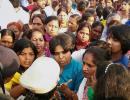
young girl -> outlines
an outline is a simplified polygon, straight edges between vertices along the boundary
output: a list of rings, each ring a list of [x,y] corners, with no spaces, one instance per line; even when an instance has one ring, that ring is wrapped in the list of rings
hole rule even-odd
[[[129,60],[127,56],[124,55],[126,54],[129,49],[130,51],[130,45],[129,47],[130,43],[130,34],[129,36],[130,31],[130,27],[126,25],[117,25],[119,26],[114,26],[109,29],[109,35],[107,41],[110,45],[111,48],[112,58],[113,63],[120,63],[124,65],[126,67],[128,67],[128,64]]]

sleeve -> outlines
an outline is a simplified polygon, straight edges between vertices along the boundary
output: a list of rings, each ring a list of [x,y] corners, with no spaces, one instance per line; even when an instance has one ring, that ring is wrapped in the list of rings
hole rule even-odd
[[[74,67],[75,68],[74,72],[73,76],[74,74],[73,78],[74,76],[74,85],[73,83],[74,87],[74,92],[78,93],[77,92],[81,83],[83,79],[82,65],[81,63],[77,63]],[[77,68],[76,69],[76,67],[77,67]]]
[[[9,82],[4,85],[7,90],[10,91],[10,90],[14,84],[19,84],[19,80],[21,75],[20,73],[16,72],[13,77]]]

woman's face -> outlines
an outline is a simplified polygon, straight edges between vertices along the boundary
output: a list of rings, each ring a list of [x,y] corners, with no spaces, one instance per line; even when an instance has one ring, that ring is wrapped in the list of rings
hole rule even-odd
[[[31,41],[33,42],[36,47],[38,51],[38,53],[43,53],[44,51],[45,43],[42,33],[38,31],[36,31],[32,33]]]
[[[94,57],[92,54],[93,53],[86,53],[83,58],[83,73],[86,78],[95,77],[96,69],[96,65],[93,63]]]
[[[30,3],[29,4],[33,3],[33,0],[26,0]]]
[[[93,8],[96,6],[96,0],[90,0],[90,7]]]
[[[44,9],[47,3],[47,1],[45,0],[37,0],[37,3],[40,8]]]
[[[107,6],[105,4],[105,0],[101,0],[103,1],[100,1],[100,2],[103,7]]]
[[[114,53],[122,52],[121,45],[120,41],[111,37],[110,36],[107,40],[107,41],[110,45],[111,49],[111,52]]]
[[[130,7],[129,8],[129,4],[125,2],[123,2],[121,6],[121,11],[123,11],[128,12]]]
[[[6,47],[11,48],[12,48],[13,44],[13,40],[14,42],[13,38],[9,35],[5,35],[1,37],[0,44]]]
[[[110,0],[106,0],[106,6],[108,7],[112,7],[112,1]]]
[[[68,30],[70,30],[72,32],[76,32],[76,31],[78,27],[78,26],[77,22],[75,18],[70,17],[69,19],[68,26]]]
[[[62,23],[67,23],[68,21],[68,17],[66,13],[67,12],[61,11],[58,16],[59,22]]]
[[[39,17],[35,17],[32,22],[32,29],[38,29],[42,31],[44,28],[44,26],[40,18]]]
[[[53,20],[49,22],[46,26],[46,31],[49,35],[54,36],[56,36],[58,34],[59,26],[58,20]]]
[[[99,39],[100,39],[102,32],[102,26],[97,26],[93,28],[92,27],[91,34],[91,38],[96,40]]]
[[[28,47],[29,48],[24,48],[20,54],[18,56],[20,61],[20,65],[24,67],[25,68],[26,68],[30,67],[34,60],[35,56],[33,51],[32,48]]]
[[[78,31],[78,35],[77,38],[78,38],[83,42],[89,41],[90,39],[90,32],[88,27],[86,27],[82,28],[82,29]]]
[[[11,25],[7,28],[11,30],[15,33],[15,38],[17,41],[20,37],[21,32],[20,31],[15,25]]]
[[[70,63],[71,57],[71,52],[69,51],[63,51],[65,50],[61,47],[63,46],[57,45],[59,46],[56,46],[54,53],[54,57],[57,62],[58,62],[61,67],[63,67],[68,64]]]
[[[87,23],[91,25],[93,24],[94,20],[94,16],[90,16],[92,17],[88,17]]]

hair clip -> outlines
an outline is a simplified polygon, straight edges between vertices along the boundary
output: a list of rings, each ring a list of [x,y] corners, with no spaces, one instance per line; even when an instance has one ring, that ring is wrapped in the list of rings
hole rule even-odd
[[[105,70],[105,75],[107,73],[108,69],[110,66],[111,65],[114,63],[109,63],[111,64],[108,64]]]

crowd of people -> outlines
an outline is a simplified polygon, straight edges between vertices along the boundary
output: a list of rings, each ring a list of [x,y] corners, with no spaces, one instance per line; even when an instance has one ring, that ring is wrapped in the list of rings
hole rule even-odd
[[[130,0],[0,0],[0,69],[0,100],[130,100],[130,30]]]

